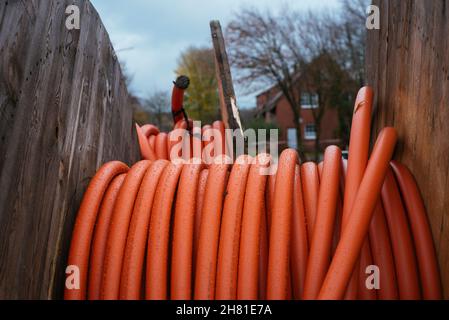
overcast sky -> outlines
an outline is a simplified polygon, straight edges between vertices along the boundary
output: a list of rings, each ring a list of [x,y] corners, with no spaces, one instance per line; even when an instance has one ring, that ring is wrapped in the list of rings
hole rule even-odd
[[[291,8],[302,9],[338,8],[339,0],[312,1],[308,0],[160,0],[91,0],[98,12],[109,34],[120,61],[124,62],[128,71],[134,77],[130,89],[137,95],[142,97],[155,90],[159,89],[170,90],[178,58],[183,50],[190,46],[211,45],[209,24],[210,20],[219,19],[223,28],[233,18],[233,13],[244,7],[254,7],[276,11],[280,10],[287,3]],[[255,107],[255,95],[241,96],[237,87],[237,97],[240,107]]]

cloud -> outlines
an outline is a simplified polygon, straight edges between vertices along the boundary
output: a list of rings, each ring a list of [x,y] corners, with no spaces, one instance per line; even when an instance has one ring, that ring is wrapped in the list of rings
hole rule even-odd
[[[210,39],[209,20],[219,19],[224,27],[232,19],[233,13],[243,6],[252,6],[263,9],[276,10],[281,10],[285,2],[294,9],[312,9],[327,6],[336,7],[339,0],[317,1],[305,1],[293,0],[285,1],[263,0],[191,0],[187,1],[173,0],[158,1],[138,0],[127,1],[117,0],[92,0],[93,5],[97,9],[110,37],[119,58],[125,65],[128,72],[134,77],[130,88],[137,96],[143,96],[156,89],[170,89],[179,55],[183,50],[192,45],[198,46],[211,45]],[[255,99],[253,95],[245,96],[238,96],[241,105],[248,107],[255,105]],[[235,91],[239,92],[238,86]]]

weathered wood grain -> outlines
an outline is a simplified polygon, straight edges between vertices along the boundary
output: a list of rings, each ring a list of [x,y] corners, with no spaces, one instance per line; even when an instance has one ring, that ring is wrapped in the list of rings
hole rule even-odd
[[[210,22],[211,35],[214,48],[216,73],[219,94],[222,119],[226,127],[230,129],[238,130],[242,137],[243,135],[243,130],[239,112],[237,105],[230,67],[226,50],[224,38],[221,26],[219,21],[214,20]]]
[[[121,160],[130,164],[138,159],[138,151],[132,123],[132,110],[129,106],[127,89],[118,62],[106,31],[97,13],[89,1],[75,0],[26,0],[1,0],[0,5],[0,246],[0,299],[33,299],[62,298],[65,268],[72,227],[81,198],[89,180],[102,163],[112,160]],[[65,8],[72,3],[79,6],[81,13],[81,30],[68,30],[65,26]]]
[[[380,6],[381,30],[368,31],[367,66],[368,84],[373,86],[376,96],[375,100],[374,127],[376,133],[385,125],[393,125],[398,131],[400,140],[395,156],[412,170],[420,187],[428,212],[438,255],[445,291],[445,297],[449,299],[449,2],[445,0],[421,1],[375,0],[374,4]]]

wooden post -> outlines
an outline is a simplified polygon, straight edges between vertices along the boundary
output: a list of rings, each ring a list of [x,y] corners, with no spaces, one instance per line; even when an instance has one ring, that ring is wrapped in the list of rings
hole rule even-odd
[[[426,206],[438,256],[445,294],[445,298],[449,298],[449,126],[449,57],[448,53],[449,43],[449,3],[445,1],[399,1],[375,0],[373,4],[380,8],[380,30],[368,30],[368,40],[366,66],[369,85],[373,87],[375,94],[374,133],[378,132],[386,125],[394,126],[398,130],[399,141],[395,157],[409,167],[416,178]]]
[[[243,136],[243,128],[241,122],[238,108],[236,102],[236,100],[229,63],[226,51],[224,39],[220,23],[219,21],[211,21],[210,24],[211,32],[215,55],[216,76],[218,84],[222,119],[226,127],[230,129],[238,129],[241,135]]]
[[[89,1],[79,0],[49,0],[45,1],[0,1],[0,224],[0,299],[40,299],[61,298],[64,287],[67,256],[74,223],[81,199],[91,178],[103,163],[113,160],[121,160],[130,165],[140,157],[133,122],[133,113],[123,76],[108,35],[96,11]],[[68,5],[76,5],[80,10],[80,29],[68,30],[65,25],[66,16],[65,11]]]

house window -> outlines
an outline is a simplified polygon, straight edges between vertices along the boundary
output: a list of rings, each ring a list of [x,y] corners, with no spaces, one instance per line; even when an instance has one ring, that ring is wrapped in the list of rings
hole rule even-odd
[[[289,148],[297,149],[297,142],[296,129],[294,128],[288,128],[287,131],[287,143]]]
[[[301,94],[301,107],[304,109],[311,109],[318,108],[318,95],[314,93],[305,92]]]
[[[316,129],[315,124],[306,124],[304,128],[304,138],[308,140],[315,140],[316,138]]]

